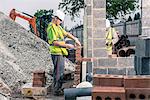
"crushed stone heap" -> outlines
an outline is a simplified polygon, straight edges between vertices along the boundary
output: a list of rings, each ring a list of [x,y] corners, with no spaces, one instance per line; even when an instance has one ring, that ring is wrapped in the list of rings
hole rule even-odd
[[[42,70],[46,71],[46,74],[48,82],[46,83],[50,83],[51,79],[49,72],[51,72],[53,68],[53,66],[49,52],[47,43],[41,39],[35,36],[33,33],[29,32],[20,25],[15,22],[1,12],[0,13],[0,77],[4,82],[6,84],[11,88],[13,88],[17,85],[15,84],[20,84],[20,82],[33,82],[31,81],[32,77],[32,71],[37,70]],[[73,72],[74,70],[74,64],[73,64],[68,60],[66,58],[66,62],[65,71],[68,72]]]

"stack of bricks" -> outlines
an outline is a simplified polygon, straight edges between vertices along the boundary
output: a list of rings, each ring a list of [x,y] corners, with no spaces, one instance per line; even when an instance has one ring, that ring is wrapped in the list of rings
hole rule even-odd
[[[93,83],[94,87],[92,93],[92,100],[126,100],[125,97],[125,90],[123,86],[124,81],[123,76],[119,75],[105,75],[95,74],[93,79]]]
[[[81,78],[80,80],[81,67],[81,58],[82,60],[81,52],[81,48],[77,48],[75,53],[76,59],[75,73],[74,78],[74,85],[77,86],[80,82]]]
[[[33,73],[33,80],[32,84],[28,83],[23,86],[22,87],[21,91],[24,96],[27,97],[32,97],[36,100],[45,100],[45,96],[47,95],[47,87],[45,87],[46,85],[45,71],[39,70],[35,71]]]
[[[94,87],[92,91],[92,100],[150,100],[150,76],[130,76],[112,75],[94,75],[93,82]]]
[[[148,76],[134,76],[130,77],[132,76],[128,77],[130,76],[125,76],[124,79],[124,86],[126,90],[126,94],[127,100],[150,100],[150,77]]]
[[[81,72],[82,65],[83,60],[85,62],[93,62],[94,60],[94,58],[84,58],[81,56],[81,52],[82,48],[81,47],[77,47],[75,54],[76,60],[75,72],[74,79],[74,84],[72,85],[76,86],[80,83],[81,79],[81,75],[82,71]]]
[[[44,87],[46,84],[45,71],[34,71],[33,74],[33,87]]]

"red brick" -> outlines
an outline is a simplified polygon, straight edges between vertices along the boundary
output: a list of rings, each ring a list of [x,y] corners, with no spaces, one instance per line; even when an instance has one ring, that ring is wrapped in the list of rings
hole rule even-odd
[[[125,89],[122,87],[94,87],[92,91],[92,100],[107,100],[107,99],[106,98],[110,98],[112,99],[108,99],[109,100],[126,100],[125,97]]]
[[[46,83],[46,81],[44,80],[34,79],[33,82],[33,87],[38,87],[36,86],[40,87],[44,87]]]
[[[99,74],[95,74],[93,79],[95,79],[93,81],[95,82],[93,84],[96,86],[106,86],[113,87],[111,86],[118,87],[123,87],[124,85],[124,79],[122,75],[111,75]]]
[[[125,88],[150,88],[150,76],[125,76],[124,78],[124,82]]]
[[[42,71],[37,70],[39,71],[34,71],[33,74],[33,80],[32,84],[33,82],[33,87],[41,87],[45,86],[46,82],[45,71],[40,70]]]
[[[126,96],[127,100],[150,100],[150,88],[126,88]]]

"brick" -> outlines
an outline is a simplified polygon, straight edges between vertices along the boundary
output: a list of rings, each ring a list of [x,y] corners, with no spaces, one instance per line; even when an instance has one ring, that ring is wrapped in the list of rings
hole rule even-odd
[[[124,82],[125,88],[150,88],[150,76],[125,76],[124,78]]]
[[[126,90],[126,96],[127,100],[150,100],[150,88],[128,88],[124,89]]]
[[[46,84],[46,82],[45,71],[34,71],[33,74],[33,87],[38,87],[36,86],[40,87],[44,87]]]
[[[96,60],[95,58],[82,58],[82,61],[88,62],[92,62]]]
[[[103,86],[116,87],[123,87],[124,85],[123,80],[124,80],[122,75],[106,75],[102,74],[104,75],[100,74],[95,74],[93,78],[94,80],[93,81],[97,83],[95,84],[96,83],[92,83],[97,86],[96,84],[98,84],[98,86]],[[98,83],[99,81],[99,85]]]
[[[44,87],[46,84],[46,80],[34,80],[33,83],[33,87]]]
[[[92,91],[92,100],[126,100],[125,97],[125,89],[122,87],[94,87]]]

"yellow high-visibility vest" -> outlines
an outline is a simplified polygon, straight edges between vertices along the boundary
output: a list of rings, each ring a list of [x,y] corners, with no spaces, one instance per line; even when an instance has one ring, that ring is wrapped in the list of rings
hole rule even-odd
[[[110,27],[106,33],[106,43],[109,45],[106,46],[106,50],[108,50],[108,51],[112,50],[112,46],[113,42],[112,44],[113,40],[112,42],[113,38],[113,33],[114,35],[116,31],[115,30],[115,29]]]

